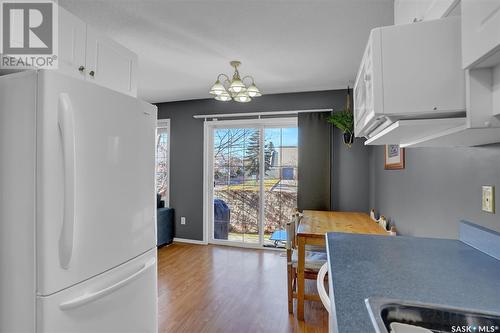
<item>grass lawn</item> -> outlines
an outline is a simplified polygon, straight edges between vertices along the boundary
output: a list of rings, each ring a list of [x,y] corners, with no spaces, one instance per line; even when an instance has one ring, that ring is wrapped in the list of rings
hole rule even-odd
[[[242,183],[243,184],[231,185],[227,186],[226,190],[234,190],[255,191],[259,191],[259,180],[255,180],[251,179],[253,180],[247,180]],[[265,179],[264,181],[264,185],[265,191],[268,191],[280,181],[280,179]]]
[[[228,240],[235,241],[241,241],[245,240],[245,242],[258,243],[259,241],[259,235],[257,234],[250,234],[234,233],[230,232],[228,235]],[[268,239],[271,237],[271,234],[266,234],[265,232],[264,237],[264,242],[273,242]]]

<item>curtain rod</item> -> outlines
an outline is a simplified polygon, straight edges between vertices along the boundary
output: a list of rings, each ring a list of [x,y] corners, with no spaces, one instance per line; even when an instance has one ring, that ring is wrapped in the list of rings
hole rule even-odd
[[[249,117],[256,116],[260,118],[261,116],[282,115],[290,115],[302,113],[323,112],[330,112],[334,109],[310,109],[308,110],[300,110],[280,111],[258,112],[238,113],[220,114],[198,115],[194,115],[193,118],[197,119],[218,118],[230,118],[245,117]]]

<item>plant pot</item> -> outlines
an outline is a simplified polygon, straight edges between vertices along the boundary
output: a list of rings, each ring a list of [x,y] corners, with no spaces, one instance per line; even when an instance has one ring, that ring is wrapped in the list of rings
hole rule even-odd
[[[344,132],[343,135],[343,140],[344,144],[345,144],[349,147],[351,147],[354,141],[354,133]]]

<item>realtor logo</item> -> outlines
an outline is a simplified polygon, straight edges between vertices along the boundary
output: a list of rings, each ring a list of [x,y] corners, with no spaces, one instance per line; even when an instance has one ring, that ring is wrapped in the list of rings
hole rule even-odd
[[[57,68],[57,4],[51,1],[32,0],[26,1],[4,0],[0,0],[0,16],[2,19],[1,30],[1,68]]]

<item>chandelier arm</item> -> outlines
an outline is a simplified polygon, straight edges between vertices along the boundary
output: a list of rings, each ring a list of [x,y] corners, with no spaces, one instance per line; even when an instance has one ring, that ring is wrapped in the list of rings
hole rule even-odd
[[[251,79],[251,84],[255,84],[254,79],[251,75],[248,75],[244,76],[241,80],[243,83],[244,81],[244,80],[248,78]]]
[[[221,81],[222,82],[220,83],[225,82],[230,82],[230,79],[226,74],[222,73],[217,76],[217,80]],[[220,79],[222,76],[225,80],[226,81],[222,81]]]

